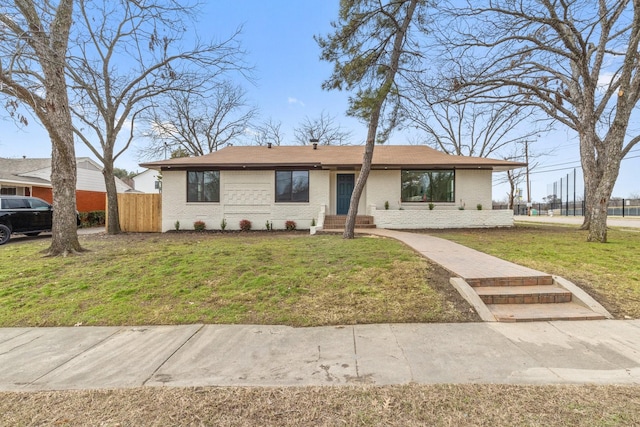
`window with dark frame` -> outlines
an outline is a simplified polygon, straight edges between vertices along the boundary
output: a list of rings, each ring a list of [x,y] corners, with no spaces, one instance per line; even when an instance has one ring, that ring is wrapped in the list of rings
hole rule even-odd
[[[309,171],[294,171],[276,171],[276,193],[275,202],[309,202]]]
[[[402,170],[401,175],[401,198],[402,202],[455,202],[454,192],[455,174],[453,170]]]
[[[220,202],[220,171],[187,171],[187,202]]]

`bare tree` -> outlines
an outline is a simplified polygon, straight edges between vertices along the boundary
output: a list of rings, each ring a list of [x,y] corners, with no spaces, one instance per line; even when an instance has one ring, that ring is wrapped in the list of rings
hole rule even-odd
[[[253,127],[252,131],[255,144],[261,146],[267,145],[269,143],[277,146],[281,145],[284,140],[284,134],[281,130],[282,123],[279,121],[274,121],[271,117]]]
[[[630,115],[636,110],[640,96],[640,54],[640,2],[628,0],[570,1],[496,0],[487,5],[462,7],[457,3],[441,13],[449,13],[453,20],[442,19],[444,27],[440,33],[443,50],[440,54],[446,62],[439,67],[451,90],[462,96],[476,99],[503,100],[519,106],[535,108],[576,132],[579,137],[587,207],[583,227],[589,229],[588,241],[607,242],[606,222],[608,202],[618,175],[621,161],[640,140],[640,136],[629,131]]]
[[[453,99],[430,100],[428,94],[413,91],[409,97],[411,101],[403,103],[403,112],[406,126],[414,128],[425,133],[427,137],[425,142],[432,147],[449,154],[480,157],[499,156],[502,150],[510,151],[511,147],[525,141],[536,139],[542,133],[548,131],[548,127],[532,119],[532,110],[507,103],[496,102],[486,103],[476,103],[469,100],[457,101]],[[419,88],[419,84],[415,84],[414,88]]]
[[[231,70],[243,70],[242,53],[236,39],[239,31],[219,42],[205,43],[197,42],[191,49],[184,49],[180,44],[190,25],[188,20],[194,10],[191,5],[173,0],[155,0],[151,2],[113,2],[109,0],[78,0],[79,12],[76,21],[78,25],[67,72],[74,98],[72,111],[75,117],[74,133],[102,163],[108,201],[109,233],[120,233],[116,187],[113,172],[114,161],[128,149],[134,137],[134,129],[143,112],[151,107],[155,99],[170,92],[193,91]],[[128,128],[129,132],[119,140],[122,131]]]
[[[8,108],[15,108],[23,104],[32,111],[49,134],[52,144],[52,168],[51,179],[53,190],[53,205],[55,213],[53,219],[52,242],[46,253],[51,256],[72,254],[82,250],[78,240],[76,228],[76,164],[71,117],[64,73],[65,63],[73,12],[73,0],[61,0],[55,5],[49,2],[37,2],[29,0],[15,0],[12,5],[4,1],[0,14],[0,91],[8,100]],[[21,123],[26,124],[26,118],[20,117]]]
[[[244,136],[249,123],[256,113],[256,108],[248,106],[245,97],[245,91],[239,86],[227,81],[215,83],[210,90],[180,91],[172,91],[167,94],[167,101],[149,110],[150,131],[149,135],[152,140],[151,144],[143,150],[143,155],[149,158],[158,158],[165,152],[168,146],[171,150],[181,148],[192,156],[199,156],[216,151],[221,147]]]
[[[294,130],[294,137],[297,144],[304,145],[308,145],[311,139],[316,140],[319,145],[348,145],[352,136],[352,132],[344,129],[336,122],[336,118],[323,111],[319,117],[312,119],[307,116]]]
[[[508,202],[509,208],[513,209],[516,196],[518,195],[519,186],[524,182],[526,189],[527,213],[530,213],[530,205],[532,201],[530,183],[530,174],[536,169],[539,164],[539,158],[551,154],[547,151],[543,152],[532,152],[530,142],[526,140],[511,146],[508,154],[502,157],[506,160],[523,162],[527,164],[526,168],[521,168],[507,171],[506,181],[509,185]],[[520,197],[523,194],[519,193]]]
[[[360,118],[368,123],[367,138],[364,151],[362,167],[352,194],[344,232],[344,238],[353,238],[359,201],[370,171],[374,148],[376,140],[385,141],[388,137],[390,131],[397,125],[399,98],[397,81],[411,64],[412,57],[418,51],[409,36],[412,23],[418,6],[426,6],[426,1],[418,0],[396,0],[383,5],[381,0],[351,0],[341,2],[338,22],[331,23],[336,32],[326,37],[315,38],[322,50],[321,59],[334,63],[334,70],[331,76],[323,85],[324,89],[339,89],[356,90],[356,94],[350,99],[349,114]],[[382,121],[382,132],[377,131]],[[385,107],[391,109],[385,112]]]

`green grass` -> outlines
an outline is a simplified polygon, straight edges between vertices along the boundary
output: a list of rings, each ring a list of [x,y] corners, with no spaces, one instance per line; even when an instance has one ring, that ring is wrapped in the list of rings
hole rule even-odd
[[[584,288],[618,318],[640,318],[640,232],[614,229],[608,231],[608,244],[586,242],[587,232],[574,227],[535,225],[519,225],[511,229],[469,230],[443,231],[436,235],[510,261],[548,273],[565,277]]]
[[[82,237],[82,243],[91,252],[67,258],[43,258],[41,252],[49,246],[49,239],[36,239],[25,242],[14,241],[0,247],[0,326],[128,325],[210,323],[280,324],[302,326],[390,322],[453,322],[473,319],[438,269],[398,242],[388,239],[363,237],[347,241],[336,235],[311,236],[287,233],[228,233],[224,234],[169,233]],[[571,227],[519,226],[512,229],[442,231],[433,233],[519,264],[564,277],[584,288],[618,318],[640,318],[640,233],[611,229],[608,244],[586,243],[586,232]]]
[[[226,323],[284,324],[299,326],[387,322],[433,322],[464,320],[460,312],[426,281],[432,267],[429,263],[396,241],[376,238],[343,239],[339,236],[311,236],[298,234],[172,234],[88,236],[81,243],[91,252],[67,258],[43,258],[40,252],[49,245],[48,239],[26,242],[11,242],[0,249],[0,326],[123,325],[204,323]]]

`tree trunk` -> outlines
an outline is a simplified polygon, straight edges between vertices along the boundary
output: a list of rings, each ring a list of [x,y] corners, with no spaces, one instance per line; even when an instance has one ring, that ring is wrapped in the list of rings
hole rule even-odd
[[[364,154],[362,167],[356,183],[353,190],[344,230],[343,238],[348,239],[354,238],[355,234],[355,225],[360,197],[366,184],[371,167],[377,129],[382,105],[374,110],[371,116],[368,130],[367,141]]]
[[[588,205],[587,204],[590,218],[587,241],[607,243],[607,227],[608,207],[614,186],[618,176],[621,159],[619,157],[610,159],[607,163],[607,167],[604,169],[603,173],[599,173],[600,179],[595,187],[595,191],[591,192],[591,196]],[[585,172],[585,174],[590,174],[593,172]],[[608,153],[615,155],[615,148],[613,153]]]
[[[594,196],[599,178],[597,177],[602,174],[597,173],[595,161],[587,163],[594,165],[585,168],[583,161],[583,170],[585,191],[584,198],[585,196],[584,205],[584,219],[580,229],[585,230],[590,230],[593,219],[593,211],[598,208],[593,204],[596,199]]]
[[[371,99],[372,105],[369,120],[367,139],[362,167],[352,194],[343,236],[345,238],[350,239],[354,238],[354,232],[359,202],[363,190],[370,172],[376,138],[377,130],[383,105],[392,87],[397,73],[403,46],[409,26],[418,3],[418,0],[411,0],[407,9],[407,13],[394,36],[393,48],[391,52],[391,57],[385,75],[385,79],[375,97],[375,99]]]
[[[51,181],[52,185],[54,216],[53,220],[51,245],[46,252],[48,256],[68,255],[82,251],[77,234],[77,220],[76,189],[77,173],[72,124],[65,77],[65,65],[66,43],[71,20],[72,1],[68,1],[59,5],[59,10],[56,17],[62,31],[67,31],[65,39],[62,34],[50,34],[52,38],[57,40],[47,44],[47,40],[39,40],[36,48],[44,76],[45,100],[45,108],[37,113],[42,116],[42,121],[51,137],[52,147]],[[65,42],[64,47],[58,37]],[[51,25],[56,28],[55,22]]]
[[[105,153],[103,165],[103,173],[107,195],[107,207],[108,211],[107,214],[108,218],[107,231],[108,234],[119,234],[121,231],[119,220],[119,213],[117,193],[117,189],[115,181],[115,177],[113,171],[113,166],[114,162],[109,153]]]
[[[46,252],[47,256],[53,256],[73,254],[82,251],[78,238],[77,231],[76,188],[76,167],[75,154],[72,135],[70,134],[65,137],[66,142],[62,151],[59,143],[52,144],[52,169],[51,178],[53,193],[53,206],[54,214],[51,245]],[[59,131],[65,126],[60,126]],[[59,120],[51,120],[55,123]]]
[[[515,190],[515,178],[512,171],[507,171],[507,176],[509,185],[508,202],[508,208],[512,210],[514,210]]]
[[[593,206],[591,210],[589,231],[587,241],[594,242],[607,243],[607,199],[602,198],[600,202]]]
[[[589,230],[587,241],[605,243],[607,239],[607,226],[608,206],[615,183],[617,179],[622,158],[621,150],[625,135],[626,127],[621,125],[620,121],[616,120],[611,127],[607,136],[604,140],[599,139],[594,131],[582,134],[580,138],[580,151],[584,176],[585,192],[585,218],[581,228]]]

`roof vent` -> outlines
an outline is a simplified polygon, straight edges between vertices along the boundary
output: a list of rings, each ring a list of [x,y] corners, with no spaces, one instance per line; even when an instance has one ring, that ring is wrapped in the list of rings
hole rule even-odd
[[[267,143],[267,148],[270,149],[272,148],[272,143],[270,142]]]
[[[318,141],[320,140],[313,138],[309,140],[311,141],[310,142],[312,143],[314,151],[315,150],[316,150],[318,145]]]

